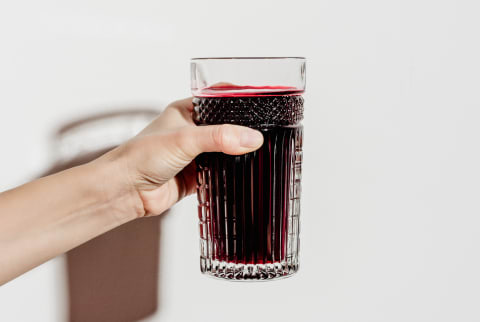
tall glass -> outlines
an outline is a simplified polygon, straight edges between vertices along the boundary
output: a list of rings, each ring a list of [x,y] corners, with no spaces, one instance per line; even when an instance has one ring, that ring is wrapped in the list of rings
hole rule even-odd
[[[246,126],[260,130],[264,137],[264,144],[258,151],[239,156],[233,156],[220,153],[204,153],[196,158],[198,187],[200,243],[200,266],[203,273],[216,277],[234,280],[263,280],[289,276],[298,270],[299,228],[303,128],[300,122],[303,118],[303,94],[305,87],[305,58],[299,57],[232,58],[194,58],[191,62],[191,85],[194,98],[194,121],[199,125],[223,124],[227,123]]]

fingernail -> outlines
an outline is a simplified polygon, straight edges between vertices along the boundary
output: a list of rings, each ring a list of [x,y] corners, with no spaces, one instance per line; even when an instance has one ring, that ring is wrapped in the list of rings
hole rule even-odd
[[[259,147],[263,142],[263,136],[259,131],[251,129],[246,129],[242,131],[240,138],[240,145],[243,147],[248,148],[252,148]]]

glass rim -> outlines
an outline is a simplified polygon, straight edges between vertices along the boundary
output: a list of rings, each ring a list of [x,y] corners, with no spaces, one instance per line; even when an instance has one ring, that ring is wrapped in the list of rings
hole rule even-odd
[[[258,56],[260,57],[255,57],[251,56],[253,57],[195,57],[190,59],[191,61],[204,60],[285,60],[289,59],[298,60],[306,60],[306,57],[298,56],[282,56],[274,57],[276,56],[269,57],[265,56],[265,57]]]

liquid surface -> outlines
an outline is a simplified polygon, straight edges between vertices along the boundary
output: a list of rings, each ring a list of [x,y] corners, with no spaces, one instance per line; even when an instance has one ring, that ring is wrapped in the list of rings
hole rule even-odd
[[[269,96],[292,95],[300,95],[304,92],[296,87],[288,86],[244,86],[236,85],[228,83],[219,83],[215,85],[201,89],[193,89],[195,97],[248,97]]]

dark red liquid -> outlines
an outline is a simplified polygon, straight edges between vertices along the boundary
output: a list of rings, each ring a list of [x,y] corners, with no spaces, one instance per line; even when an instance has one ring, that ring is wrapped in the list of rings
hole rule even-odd
[[[198,169],[200,231],[201,237],[205,242],[203,255],[213,260],[239,264],[262,264],[284,262],[292,251],[288,236],[298,234],[298,218],[294,219],[295,201],[299,202],[299,187],[300,173],[302,137],[302,127],[299,123],[303,117],[303,98],[290,92],[276,92],[268,94],[228,97],[198,97],[194,99],[195,110],[194,117],[197,124],[218,124],[227,123],[243,125],[259,129],[263,133],[264,143],[260,150],[240,156],[232,156],[221,153],[203,153],[195,159]]]

